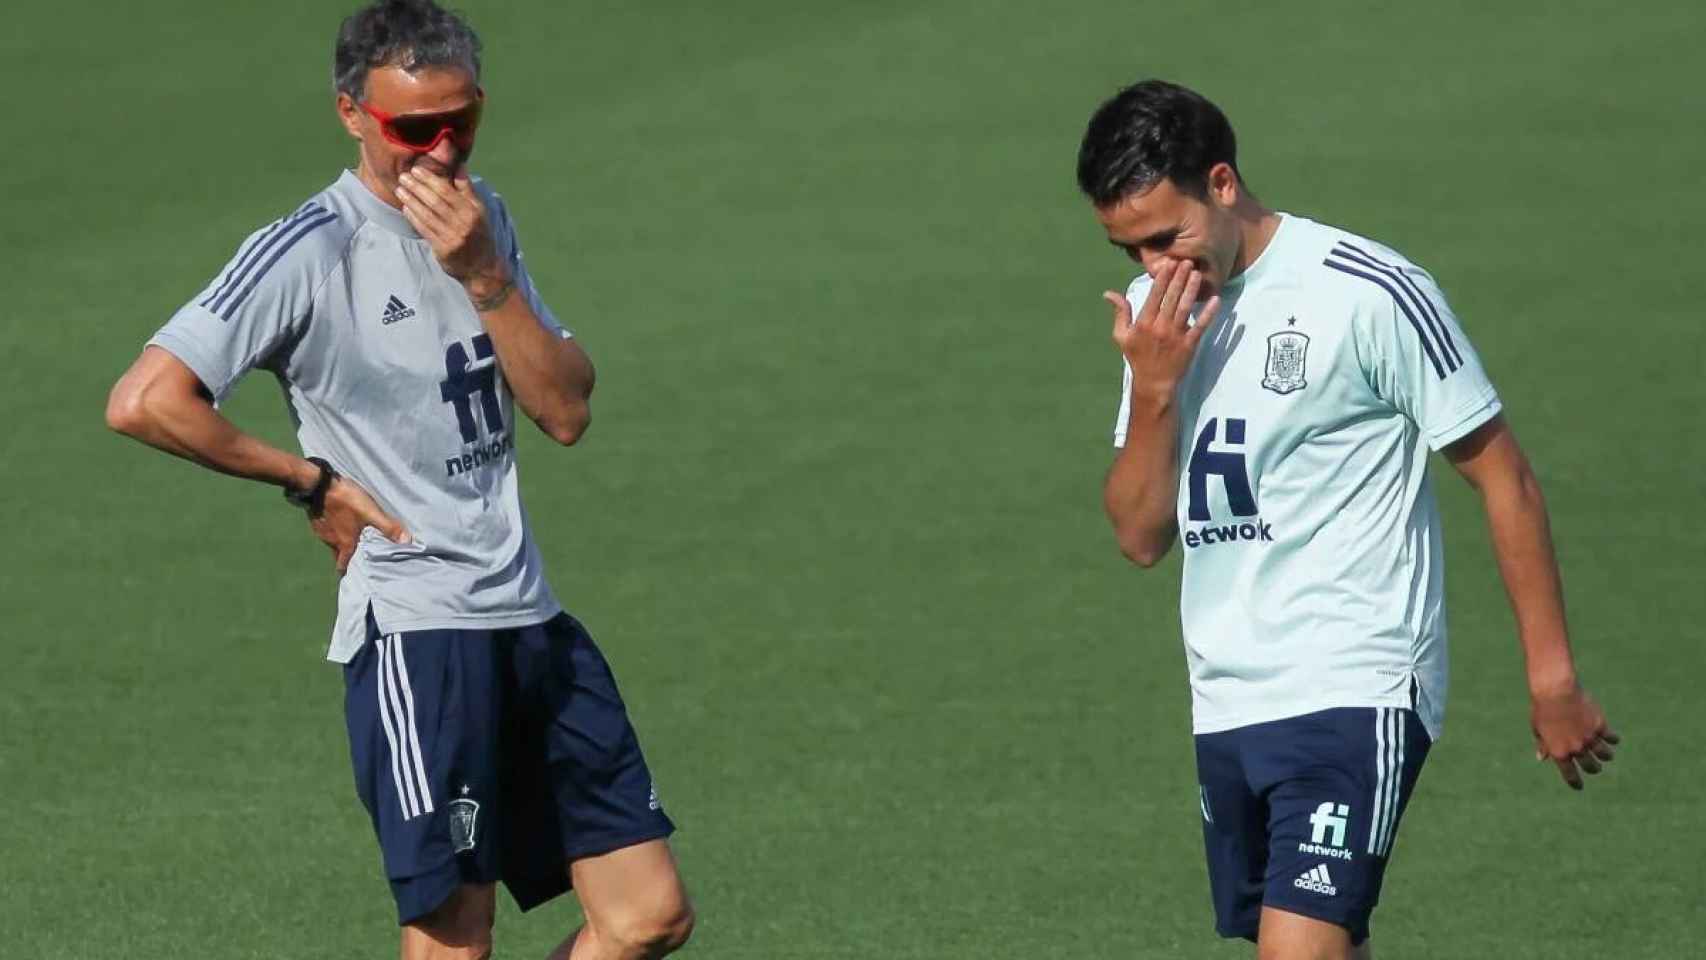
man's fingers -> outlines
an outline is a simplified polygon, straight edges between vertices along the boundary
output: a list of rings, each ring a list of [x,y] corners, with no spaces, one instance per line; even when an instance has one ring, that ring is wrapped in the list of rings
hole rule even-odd
[[[397,192],[399,197],[406,203],[412,201],[418,205],[432,211],[442,217],[448,217],[453,213],[452,198],[445,195],[428,185],[426,178],[412,176],[406,173],[399,177]]]
[[[425,209],[415,204],[409,196],[399,191],[399,198],[401,202],[400,211],[415,229],[425,236],[428,231],[428,223]]]
[[[458,170],[452,179],[451,183],[454,190],[465,199],[478,204],[479,200],[472,187],[471,178],[465,167]]]
[[[1601,772],[1602,768],[1598,759],[1590,751],[1585,751],[1576,755],[1572,758],[1582,771],[1590,775],[1595,775]]]
[[[425,240],[441,245],[445,243],[443,227],[435,220],[428,219],[421,209],[413,207],[405,201],[401,211],[406,219]]]
[[[400,193],[401,207],[406,216],[412,213],[415,219],[428,226],[434,234],[451,235],[450,217],[448,213],[429,206],[419,200],[414,194]]]
[[[1161,300],[1155,321],[1165,326],[1174,325],[1174,315],[1183,296],[1192,269],[1189,263],[1180,262],[1171,271],[1166,290]]]
[[[1583,780],[1572,759],[1554,760],[1565,782],[1573,789],[1580,791],[1583,787]]]
[[[412,187],[417,195],[444,220],[466,225],[474,223],[483,213],[483,208],[473,190],[465,172],[459,172],[454,180],[448,180],[429,171],[418,169],[414,171],[406,171],[399,179],[400,184]]]
[[[1599,735],[1599,738],[1610,744],[1615,745],[1620,743],[1620,736],[1614,731],[1609,728],[1605,728]]]
[[[1615,748],[1602,738],[1595,741],[1588,749],[1597,759],[1606,762],[1611,762],[1615,757]]]
[[[387,538],[396,544],[407,544],[412,543],[412,537],[404,527],[397,521],[388,517],[384,517],[383,523],[375,527]]]
[[[375,504],[368,504],[362,512],[361,520],[364,525],[372,527],[389,540],[399,544],[412,543],[412,538],[401,522],[387,514]]]
[[[1102,298],[1113,306],[1113,335],[1117,340],[1131,326],[1133,321],[1130,303],[1123,294],[1112,291],[1105,291]]]
[[[459,199],[453,195],[447,197],[425,187],[421,177],[399,180],[398,196],[405,211],[412,209],[423,220],[433,224],[437,232],[447,237],[459,236],[466,222],[472,219],[473,214],[460,204]]]
[[[1191,269],[1188,273],[1188,278],[1172,319],[1175,327],[1181,331],[1188,329],[1190,313],[1200,291],[1202,280],[1202,275],[1199,270]]]
[[[1137,318],[1138,322],[1147,322],[1161,313],[1162,305],[1177,265],[1175,261],[1168,260],[1162,263],[1153,274],[1149,292]]]
[[[1215,321],[1221,302],[1219,295],[1213,295],[1205,304],[1197,318],[1196,324],[1186,332],[1186,342],[1193,348],[1208,331]]]
[[[455,205],[460,200],[457,193],[445,179],[431,172],[417,169],[403,172],[399,177],[399,184],[412,188],[435,205],[450,207]]]
[[[411,536],[399,521],[375,507],[363,518],[366,525],[371,526],[392,542],[400,544],[407,544],[412,542]]]

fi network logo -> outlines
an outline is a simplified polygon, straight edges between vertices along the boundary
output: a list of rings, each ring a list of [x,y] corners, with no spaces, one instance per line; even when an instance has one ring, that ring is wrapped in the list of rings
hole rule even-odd
[[[1322,802],[1308,818],[1312,828],[1310,842],[1298,844],[1298,852],[1346,860],[1353,860],[1353,853],[1345,848],[1344,840],[1349,814],[1348,804],[1330,802]]]
[[[1309,818],[1312,829],[1311,842],[1318,845],[1328,841],[1333,847],[1342,847],[1349,813],[1348,804],[1328,802],[1321,803]],[[1329,831],[1331,835],[1330,841],[1326,838]]]
[[[503,430],[503,418],[496,385],[496,359],[489,335],[482,333],[472,339],[475,357],[471,363],[463,342],[449,344],[445,355],[446,379],[440,383],[441,400],[453,406],[463,443],[474,443],[480,439],[480,430],[474,415],[474,399],[478,398],[487,432],[495,434]]]
[[[1188,466],[1188,520],[1200,522],[1211,520],[1208,504],[1208,480],[1210,476],[1220,476],[1232,515],[1239,517],[1255,516],[1258,512],[1255,497],[1248,477],[1245,455],[1239,451],[1216,452],[1209,448],[1217,439],[1219,418],[1210,418],[1196,438]],[[1225,445],[1242,448],[1246,441],[1246,419],[1226,418]]]
[[[449,344],[445,355],[446,379],[440,382],[441,401],[452,406],[464,447],[462,451],[445,459],[446,477],[469,473],[477,468],[500,462],[512,448],[512,438],[504,432],[504,419],[498,391],[498,368],[493,346],[488,335],[483,333],[473,337],[474,358],[471,362],[463,342]],[[483,419],[486,434],[482,436],[480,426]],[[476,408],[482,416],[476,418]]]
[[[1246,419],[1225,418],[1223,445],[1231,449],[1212,449],[1221,437],[1222,419],[1212,417],[1204,424],[1195,441],[1186,471],[1187,521],[1204,525],[1184,528],[1182,538],[1187,549],[1241,541],[1272,542],[1274,538],[1269,523],[1261,519],[1244,452],[1248,434]],[[1230,522],[1214,522],[1209,501],[1210,480],[1218,477],[1231,515]]]

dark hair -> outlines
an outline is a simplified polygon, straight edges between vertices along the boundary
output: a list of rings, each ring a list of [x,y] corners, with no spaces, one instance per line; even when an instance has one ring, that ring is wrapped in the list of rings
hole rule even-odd
[[[481,44],[477,35],[461,16],[440,7],[431,0],[379,0],[348,16],[340,26],[334,54],[334,82],[337,90],[359,100],[364,95],[368,73],[378,67],[397,66],[411,73],[426,67],[459,67],[467,69],[479,80]]]
[[[1223,161],[1237,171],[1235,134],[1225,115],[1212,102],[1185,87],[1152,78],[1126,87],[1099,107],[1089,122],[1077,158],[1077,184],[1096,206],[1107,206],[1132,193],[1146,190],[1163,179],[1171,180],[1180,190],[1198,197],[1206,196],[1208,171]]]

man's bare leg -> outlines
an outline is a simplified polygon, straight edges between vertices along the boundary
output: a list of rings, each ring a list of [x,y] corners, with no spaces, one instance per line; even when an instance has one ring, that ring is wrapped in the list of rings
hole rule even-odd
[[[426,917],[402,928],[400,956],[404,960],[485,960],[492,955],[492,929],[495,913],[495,884],[461,885],[452,897]]]
[[[686,942],[694,925],[694,915],[667,841],[658,839],[572,862],[569,867],[572,882],[585,914],[586,922],[554,951],[548,960],[653,960],[673,952]]]
[[[1372,960],[1370,941],[1366,939],[1359,945],[1352,947],[1349,931],[1341,926],[1287,911],[1263,906],[1258,936],[1257,960]]]

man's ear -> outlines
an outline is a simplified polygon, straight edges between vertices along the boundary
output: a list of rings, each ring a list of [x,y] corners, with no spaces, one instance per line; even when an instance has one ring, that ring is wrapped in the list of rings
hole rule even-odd
[[[359,141],[362,137],[360,125],[362,116],[362,112],[355,100],[346,93],[340,91],[336,97],[335,106],[340,122],[351,137]]]
[[[1235,204],[1242,190],[1240,178],[1234,168],[1228,162],[1220,162],[1211,167],[1207,176],[1207,191],[1222,206],[1229,207]]]

